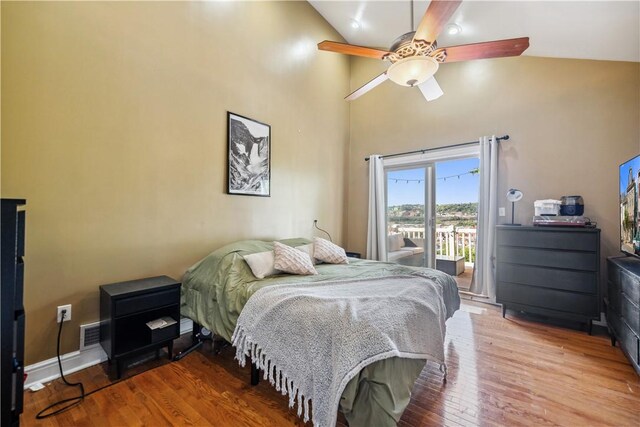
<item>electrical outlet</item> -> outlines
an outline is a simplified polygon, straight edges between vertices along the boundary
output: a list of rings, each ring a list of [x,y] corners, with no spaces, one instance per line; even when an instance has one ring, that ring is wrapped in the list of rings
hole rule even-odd
[[[71,303],[66,305],[58,306],[57,309],[57,323],[60,323],[62,318],[62,310],[66,310],[65,316],[64,319],[65,322],[71,320],[72,307]]]
[[[499,216],[502,217],[506,216],[506,212],[505,207],[499,207]]]

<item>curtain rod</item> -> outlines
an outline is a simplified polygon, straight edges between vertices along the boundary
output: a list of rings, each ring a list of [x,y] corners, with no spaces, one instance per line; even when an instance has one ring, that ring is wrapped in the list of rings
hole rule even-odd
[[[389,158],[407,155],[420,153],[424,154],[424,153],[437,150],[457,147],[470,145],[479,143],[479,141],[474,141],[470,142],[462,143],[450,145],[424,149],[392,154],[386,155],[381,156],[381,158]],[[510,136],[508,134],[500,137],[496,137],[496,141],[509,140]],[[370,157],[365,157],[365,161],[369,161]]]

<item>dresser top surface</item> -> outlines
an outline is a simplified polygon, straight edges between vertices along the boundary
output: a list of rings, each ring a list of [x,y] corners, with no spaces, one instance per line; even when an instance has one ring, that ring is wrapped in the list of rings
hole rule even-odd
[[[589,227],[584,227],[570,226],[566,227],[556,226],[523,226],[501,225],[497,225],[496,228],[502,230],[524,231],[557,232],[570,232],[593,233],[599,233],[601,229]]]
[[[135,280],[102,285],[99,287],[101,289],[112,297],[135,293],[141,293],[146,291],[160,289],[173,286],[179,286],[181,283],[167,276],[155,276],[157,277],[152,277]]]
[[[607,259],[622,268],[636,275],[640,276],[640,259],[632,256],[626,256],[623,255],[619,256],[610,257]]]

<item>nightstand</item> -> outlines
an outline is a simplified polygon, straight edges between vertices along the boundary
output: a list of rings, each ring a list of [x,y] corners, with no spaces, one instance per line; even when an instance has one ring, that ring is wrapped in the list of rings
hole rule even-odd
[[[355,252],[346,251],[346,253],[347,257],[356,258],[361,258],[361,253]]]
[[[169,358],[172,359],[173,345],[173,340],[179,337],[180,331],[180,289],[181,283],[167,276],[160,276],[110,284],[100,286],[100,342],[111,363],[116,361],[117,377],[121,377],[124,361],[137,355],[167,347]],[[169,317],[177,322],[165,327],[151,330],[146,323],[163,317]]]

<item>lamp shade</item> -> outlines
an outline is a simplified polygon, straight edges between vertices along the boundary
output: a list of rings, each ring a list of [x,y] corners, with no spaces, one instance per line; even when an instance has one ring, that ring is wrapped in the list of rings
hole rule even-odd
[[[399,85],[412,87],[420,84],[433,76],[439,67],[439,63],[434,58],[426,56],[414,56],[401,59],[390,66],[387,72],[388,78]]]

